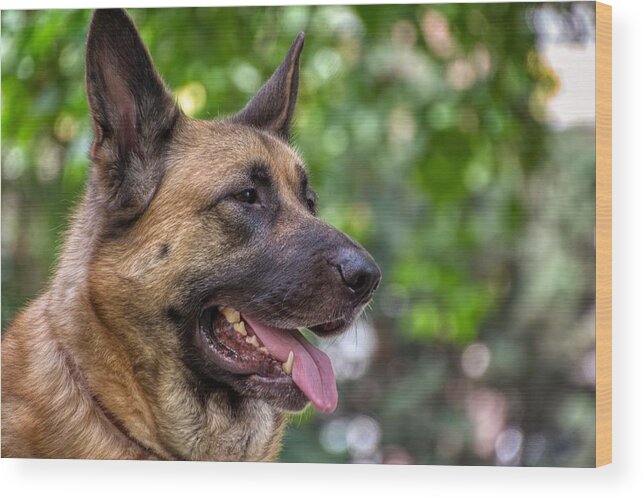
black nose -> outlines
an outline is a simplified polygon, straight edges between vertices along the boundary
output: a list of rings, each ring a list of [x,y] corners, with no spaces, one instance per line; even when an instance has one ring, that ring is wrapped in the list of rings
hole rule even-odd
[[[350,247],[341,250],[337,263],[337,267],[343,281],[355,294],[359,300],[369,297],[379,284],[381,276],[380,270],[370,255],[360,248]]]

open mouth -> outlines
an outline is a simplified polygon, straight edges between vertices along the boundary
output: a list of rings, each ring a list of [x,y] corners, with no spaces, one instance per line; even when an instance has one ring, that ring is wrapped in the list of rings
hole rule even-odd
[[[230,307],[222,306],[211,306],[202,311],[199,322],[199,337],[202,349],[206,351],[207,356],[219,367],[237,375],[244,375],[261,385],[264,390],[273,392],[298,391],[319,410],[323,412],[331,412],[335,410],[338,398],[335,377],[331,362],[327,355],[314,346],[296,329],[282,329],[261,323],[257,320]],[[346,328],[348,320],[340,319],[307,328],[321,336],[336,334]]]

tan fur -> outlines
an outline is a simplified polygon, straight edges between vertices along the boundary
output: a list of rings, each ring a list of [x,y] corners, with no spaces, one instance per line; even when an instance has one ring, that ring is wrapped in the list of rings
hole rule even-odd
[[[274,460],[278,454],[286,417],[260,400],[246,399],[233,415],[215,394],[202,401],[191,391],[190,376],[179,356],[180,346],[174,334],[161,331],[168,325],[154,321],[152,312],[172,300],[172,277],[184,264],[199,266],[202,260],[216,257],[216,238],[205,244],[197,213],[217,191],[217,180],[229,176],[230,166],[263,157],[268,164],[281,166],[272,170],[285,192],[290,191],[299,159],[292,150],[271,136],[241,126],[184,119],[161,189],[128,238],[110,241],[95,248],[87,236],[84,206],[80,208],[50,289],[22,312],[6,333],[2,343],[2,456],[40,457],[201,459],[208,460]],[[156,256],[160,242],[172,248],[170,257],[160,260]],[[154,346],[140,340],[141,332],[155,332]],[[191,148],[181,149],[181,136],[190,137]],[[136,303],[145,303],[148,310],[136,310]],[[226,150],[225,162],[217,155]],[[207,175],[211,182],[197,181]]]

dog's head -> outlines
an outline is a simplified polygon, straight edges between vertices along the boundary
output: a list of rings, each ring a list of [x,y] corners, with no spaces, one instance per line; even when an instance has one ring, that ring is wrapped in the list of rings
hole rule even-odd
[[[298,90],[299,59],[304,43],[303,33],[296,37],[282,64],[239,114],[220,121],[195,120],[184,115],[166,90],[130,18],[121,10],[98,10],[93,17],[87,42],[86,83],[95,132],[91,153],[92,165],[87,201],[99,229],[90,264],[90,296],[99,317],[135,354],[139,366],[161,353],[169,359],[181,359],[203,390],[222,385],[241,395],[261,398],[280,409],[301,410],[309,399],[320,411],[333,411],[337,402],[335,380],[329,359],[305,339],[297,329],[304,327],[323,337],[344,332],[368,303],[380,280],[380,271],[370,255],[356,242],[316,217],[316,200],[302,160],[289,145],[289,131]]]

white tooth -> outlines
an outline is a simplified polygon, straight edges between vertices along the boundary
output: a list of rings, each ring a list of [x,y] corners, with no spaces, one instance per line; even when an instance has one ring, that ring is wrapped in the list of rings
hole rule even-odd
[[[259,350],[263,353],[267,355],[269,355],[269,351],[264,347],[260,347]]]
[[[245,327],[245,323],[242,321],[234,324],[233,325],[234,330],[236,331],[243,336],[247,336],[247,332]]]
[[[294,352],[290,351],[286,362],[282,364],[282,368],[285,373],[287,374],[291,374],[294,361]]]
[[[259,346],[256,336],[252,335],[254,336],[247,336],[245,340],[248,343],[258,348]]]
[[[221,307],[220,310],[228,322],[234,324],[239,322],[240,320],[240,313],[234,309],[230,307]]]

